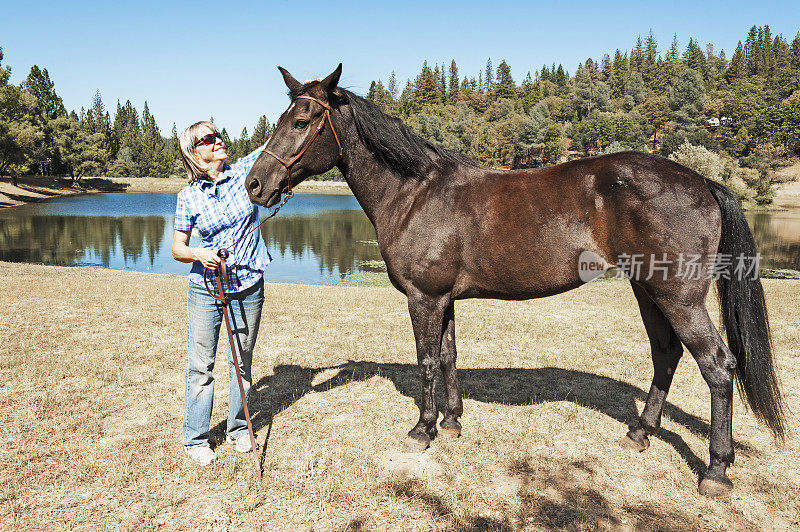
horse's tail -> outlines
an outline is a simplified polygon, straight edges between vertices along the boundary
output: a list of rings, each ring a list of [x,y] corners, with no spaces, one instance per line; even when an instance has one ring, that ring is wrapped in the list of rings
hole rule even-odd
[[[707,184],[722,212],[722,231],[718,252],[720,257],[729,257],[724,271],[718,271],[717,284],[723,325],[726,333],[729,347],[737,361],[736,371],[738,388],[747,401],[756,418],[765,423],[777,438],[783,439],[786,429],[786,414],[775,371],[772,353],[772,344],[763,287],[758,277],[757,262],[754,267],[756,271],[745,274],[741,268],[736,268],[738,256],[756,261],[757,251],[754,239],[738,200],[728,187],[707,179]]]

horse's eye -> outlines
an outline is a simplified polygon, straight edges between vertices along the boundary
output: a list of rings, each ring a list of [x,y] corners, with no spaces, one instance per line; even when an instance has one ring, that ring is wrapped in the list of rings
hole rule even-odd
[[[308,125],[308,121],[306,120],[300,119],[296,121],[295,126],[297,128],[304,128]]]

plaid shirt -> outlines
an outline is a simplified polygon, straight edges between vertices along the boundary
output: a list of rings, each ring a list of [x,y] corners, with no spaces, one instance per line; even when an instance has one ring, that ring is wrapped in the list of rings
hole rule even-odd
[[[222,177],[214,182],[202,178],[193,182],[178,192],[174,228],[180,231],[189,231],[196,227],[201,238],[201,247],[216,250],[226,247],[231,255],[227,260],[229,285],[225,287],[226,292],[239,292],[252,286],[260,280],[267,265],[272,260],[258,231],[253,231],[258,223],[258,207],[250,202],[243,182],[264,147],[260,147],[252,153],[239,159],[232,167],[226,165]],[[189,281],[203,286],[204,266],[198,261],[194,261],[189,276]]]

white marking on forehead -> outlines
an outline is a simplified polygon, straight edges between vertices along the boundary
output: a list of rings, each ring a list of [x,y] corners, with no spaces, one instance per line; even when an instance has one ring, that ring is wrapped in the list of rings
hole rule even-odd
[[[290,112],[295,107],[296,101],[293,101],[287,110],[287,112]]]

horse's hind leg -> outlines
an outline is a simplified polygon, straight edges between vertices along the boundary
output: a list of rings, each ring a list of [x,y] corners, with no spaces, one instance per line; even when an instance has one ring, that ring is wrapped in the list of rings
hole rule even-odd
[[[710,463],[699,487],[700,493],[714,497],[727,495],[734,486],[726,474],[727,467],[734,462],[734,452],[732,434],[732,403],[734,371],[736,367],[736,360],[733,354],[724,343],[709,316],[704,303],[705,292],[693,298],[661,297],[656,299],[681,340],[691,353],[697,362],[702,375],[711,390]]]
[[[649,446],[648,434],[653,434],[659,429],[664,404],[678,363],[682,355],[683,349],[680,341],[671,324],[659,308],[647,294],[644,289],[632,282],[633,291],[638,303],[645,328],[649,337],[654,368],[654,376],[645,405],[637,424],[620,442],[621,445],[641,451],[646,450]]]
[[[440,365],[443,376],[446,393],[446,409],[444,417],[440,424],[440,436],[457,438],[461,432],[461,425],[458,419],[462,414],[463,408],[456,367],[456,356],[454,310],[454,303],[452,301],[445,312],[440,358]]]

